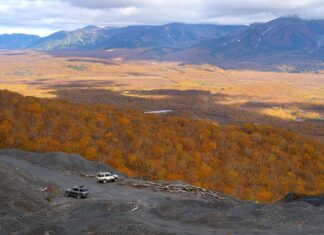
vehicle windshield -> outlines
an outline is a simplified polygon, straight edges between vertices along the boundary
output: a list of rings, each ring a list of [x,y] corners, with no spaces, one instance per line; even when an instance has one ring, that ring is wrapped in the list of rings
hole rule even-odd
[[[98,174],[98,177],[104,177],[104,174]]]

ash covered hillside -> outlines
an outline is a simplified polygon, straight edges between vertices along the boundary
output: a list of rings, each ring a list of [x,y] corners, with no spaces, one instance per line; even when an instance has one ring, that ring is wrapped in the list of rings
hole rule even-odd
[[[0,234],[126,234],[323,234],[324,225],[322,220],[324,216],[323,197],[312,197],[307,203],[307,197],[295,200],[290,195],[285,202],[279,202],[275,204],[262,204],[253,202],[237,200],[220,194],[189,186],[179,182],[149,182],[141,180],[127,178],[121,175],[118,183],[98,184],[94,178],[84,177],[95,174],[98,170],[116,172],[109,166],[88,161],[78,155],[61,153],[50,153],[46,154],[26,152],[17,150],[1,149],[0,154],[0,215]],[[64,198],[64,189],[76,185],[87,185],[90,192],[88,199]]]

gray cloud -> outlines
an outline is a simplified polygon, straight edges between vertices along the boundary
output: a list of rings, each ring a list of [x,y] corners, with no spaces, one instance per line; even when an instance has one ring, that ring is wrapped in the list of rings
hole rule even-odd
[[[134,7],[145,6],[145,2],[149,2],[148,1],[142,0],[103,0],[99,1],[79,0],[62,0],[60,1],[67,2],[68,2],[75,6],[79,7],[83,7],[93,9],[104,9],[115,8]]]
[[[122,26],[132,24],[161,24],[171,22],[206,23],[231,24],[248,24],[256,22],[264,22],[282,16],[286,16],[297,15],[304,18],[312,18],[317,19],[324,18],[324,0],[224,0],[126,0],[15,0],[0,0],[0,32],[8,32],[19,31],[42,34],[47,34],[54,31],[63,29],[69,30],[85,26],[91,24],[102,26]]]

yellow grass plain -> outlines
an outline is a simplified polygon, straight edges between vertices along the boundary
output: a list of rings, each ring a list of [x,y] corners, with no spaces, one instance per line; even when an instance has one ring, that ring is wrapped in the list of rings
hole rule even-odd
[[[310,105],[324,105],[324,73],[300,73],[268,72],[244,70],[224,70],[212,65],[184,65],[180,63],[172,62],[139,61],[106,60],[93,58],[57,57],[42,52],[24,51],[0,51],[0,89],[6,89],[30,96],[54,98],[56,90],[65,88],[74,89],[86,88],[104,89],[122,92],[125,95],[129,95],[127,91],[140,90],[169,89],[186,90],[191,89],[204,90],[223,95],[224,99],[216,101],[223,104],[235,104],[240,105],[250,102],[270,103],[274,107],[260,108],[254,108],[256,111],[281,118],[302,118],[303,114],[296,117],[295,113],[304,114],[304,116],[320,117],[324,115],[321,111],[303,111],[293,106],[294,102]],[[291,104],[291,111],[289,105],[282,111],[276,106]]]

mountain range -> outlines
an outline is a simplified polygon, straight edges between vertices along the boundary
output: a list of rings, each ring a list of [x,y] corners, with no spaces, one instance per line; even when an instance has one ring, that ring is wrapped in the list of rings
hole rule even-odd
[[[39,40],[29,45],[28,48],[42,50],[84,50],[95,49],[103,50],[115,48],[126,48],[130,49],[139,48],[146,48],[167,47],[182,48],[187,47],[199,42],[216,38],[220,38],[246,28],[243,26],[201,25],[192,25],[186,24],[175,23],[159,26],[132,26],[120,28],[112,28],[108,27],[104,28],[100,28],[95,26],[89,26],[69,32],[65,31],[61,31]]]
[[[287,65],[296,66],[303,64],[309,66],[317,63],[321,64],[324,60],[324,20],[304,20],[297,18],[281,18],[262,24],[255,24],[250,26],[245,30],[237,34],[209,40],[201,42],[196,45],[181,52],[184,53],[186,58],[199,58],[203,61],[216,63],[226,67],[236,65],[235,68],[240,64],[243,66],[254,64],[260,67]]]
[[[30,49],[50,51],[79,51],[119,49],[140,49],[136,55],[132,54],[132,58],[139,59],[152,59],[179,61],[190,63],[207,63],[216,64],[225,68],[245,68],[268,69],[313,70],[323,69],[324,53],[324,20],[306,20],[295,17],[286,17],[276,19],[266,23],[253,24],[249,26],[237,25],[224,26],[226,25],[189,24],[175,23],[156,26],[131,26],[119,28],[89,26],[71,31],[60,31],[43,38],[33,35],[16,34],[12,35],[0,35],[0,49]]]
[[[33,43],[34,43],[40,39],[42,39],[40,37],[35,35],[17,34],[3,34],[1,35],[0,36],[0,50],[13,50],[29,48],[27,47]]]

